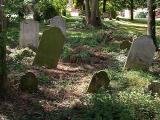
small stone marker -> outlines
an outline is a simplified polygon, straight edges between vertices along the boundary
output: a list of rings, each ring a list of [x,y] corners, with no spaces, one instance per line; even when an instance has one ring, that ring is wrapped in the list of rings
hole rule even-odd
[[[56,27],[60,28],[64,35],[65,37],[66,35],[66,23],[64,19],[62,18],[64,17],[58,16],[53,17],[55,18],[50,19],[50,24],[52,27]]]
[[[154,58],[155,48],[152,38],[148,36],[142,36],[140,37],[133,41],[133,42],[128,55],[126,64],[125,65],[125,69],[133,69],[138,68],[144,70],[148,70],[149,66],[152,64],[153,56]]]
[[[147,92],[151,92],[151,95],[155,95],[157,93],[159,96],[160,94],[160,82],[158,81],[153,81],[147,86],[146,91]]]
[[[108,88],[110,81],[110,80],[107,73],[105,72],[107,71],[100,71],[96,73],[93,75],[93,76],[89,86],[87,92],[92,93],[96,93],[101,87]]]
[[[60,57],[60,55],[62,52],[64,44],[64,40],[65,38],[63,34],[59,28],[55,27],[51,27],[50,29],[46,30],[43,34],[39,45],[38,50],[35,57],[33,64],[40,66],[44,66],[50,68],[56,68]]]
[[[20,39],[19,41],[20,47],[27,47],[36,48],[38,47],[39,39],[39,24],[38,22],[31,19],[27,19],[27,20],[22,21],[20,25]]]
[[[21,77],[20,82],[20,86],[19,86],[22,91],[26,91],[32,93],[37,91],[38,89],[38,81],[35,75],[36,74],[34,74],[31,72],[27,72],[26,74]]]
[[[130,41],[127,40],[123,41],[120,45],[120,49],[125,50],[123,49],[128,49],[129,50],[131,46],[132,43]]]

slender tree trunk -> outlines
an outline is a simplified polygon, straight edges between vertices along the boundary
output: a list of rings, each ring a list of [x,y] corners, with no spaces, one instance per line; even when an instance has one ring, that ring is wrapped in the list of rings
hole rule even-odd
[[[101,22],[99,12],[99,4],[98,0],[92,0],[91,11],[91,25],[94,25],[92,26],[97,27],[101,25]]]
[[[130,20],[133,21],[134,19],[134,1],[133,0],[129,1],[131,2],[130,5]]]
[[[4,23],[4,19],[3,8],[3,0],[0,0],[0,96],[4,96],[6,94],[7,90],[8,83],[7,79],[6,68],[6,46],[4,37],[5,35],[3,31],[4,25],[3,27]]]
[[[148,0],[147,4],[148,10],[148,23],[147,34],[151,36],[153,40],[154,44],[156,48],[156,50],[158,50],[158,46],[156,38],[156,24],[155,15],[155,11],[156,7],[155,0]]]
[[[90,6],[89,0],[84,0],[85,8],[85,15],[87,24],[90,24],[91,15]]]
[[[107,12],[106,11],[106,4],[107,0],[103,0],[103,13]]]

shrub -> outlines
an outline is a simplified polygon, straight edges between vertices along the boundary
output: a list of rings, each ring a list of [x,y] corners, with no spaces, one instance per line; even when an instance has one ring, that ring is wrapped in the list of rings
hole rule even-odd
[[[134,17],[137,18],[146,18],[147,17],[147,13],[145,12],[140,12]]]
[[[35,19],[41,19],[39,18],[47,20],[57,15],[58,15],[58,12],[55,8],[55,7],[51,2],[47,1],[39,1],[35,6],[34,12],[35,10],[35,17],[34,15]]]

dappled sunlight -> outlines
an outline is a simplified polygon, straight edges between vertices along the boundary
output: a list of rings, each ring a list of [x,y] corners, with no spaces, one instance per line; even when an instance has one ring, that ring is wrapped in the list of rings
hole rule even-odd
[[[146,24],[134,23],[126,21],[115,21],[118,23],[122,25],[129,26],[139,27],[146,28],[148,26]]]

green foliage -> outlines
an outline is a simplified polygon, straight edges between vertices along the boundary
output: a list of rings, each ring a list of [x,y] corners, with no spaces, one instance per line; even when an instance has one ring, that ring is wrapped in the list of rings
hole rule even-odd
[[[25,57],[31,57],[35,56],[35,51],[34,53],[31,49],[27,48],[23,48],[25,49],[18,49],[20,50],[16,49],[12,52],[9,54],[9,57],[14,60],[16,61],[20,61]]]
[[[81,29],[85,28],[85,26],[83,22],[81,21],[76,21],[70,25],[72,26],[70,27],[76,28],[80,28]]]
[[[16,28],[15,26],[11,26],[8,28],[7,29],[6,33],[7,39],[6,40],[6,44],[12,48],[15,48],[18,44],[19,34],[19,30],[17,27],[16,29],[17,25],[16,23]]]
[[[147,13],[143,12],[138,13],[135,17],[136,18],[146,18],[147,17]]]
[[[91,53],[88,51],[80,51],[80,53],[75,56],[78,58],[86,58],[91,56]]]
[[[53,5],[55,6],[55,8],[58,12],[59,13],[63,15],[67,14],[66,13],[66,9],[67,3],[69,1],[65,0],[51,0]]]
[[[81,0],[75,0],[74,3],[74,7],[76,8],[80,8],[81,9],[83,5],[83,2],[85,1]]]
[[[88,117],[91,118],[110,120],[114,119],[125,120],[129,120],[142,119],[149,120],[153,118],[153,115],[157,119],[159,119],[159,115],[160,111],[159,107],[160,103],[159,97],[154,97],[149,94],[144,93],[144,86],[147,85],[148,80],[152,80],[153,78],[151,74],[145,73],[141,71],[133,71],[125,72],[124,74],[121,72],[115,72],[118,70],[113,70],[115,71],[109,71],[112,80],[111,83],[111,87],[112,87],[111,91],[99,91],[99,93],[98,94],[94,94],[89,97],[89,108],[87,114]],[[117,87],[116,86],[112,84],[115,79],[118,83],[116,84],[120,87],[119,89],[115,89]],[[126,86],[126,82],[124,81],[128,81],[128,83],[132,86]],[[112,90],[114,86],[115,91],[113,90],[112,92]]]
[[[40,1],[36,3],[34,9],[36,10],[34,10],[36,14],[35,18],[36,17],[37,19],[41,19],[39,18],[47,20],[59,14],[58,13],[58,12],[55,7],[52,3],[51,1],[47,0],[40,0]]]
[[[6,5],[5,9],[5,13],[6,13],[8,18],[11,18],[13,14],[14,15],[18,15],[20,19],[24,19],[25,15],[27,15],[31,12],[29,6],[32,6],[32,2],[29,0],[6,0],[5,3],[5,7]]]
[[[49,78],[50,77],[44,74],[42,74],[36,78],[38,79],[38,80],[40,84],[50,84],[51,83],[51,79]]]
[[[61,58],[64,60],[69,60],[71,55],[71,49],[69,45],[65,45],[63,49],[63,54],[61,54]]]

